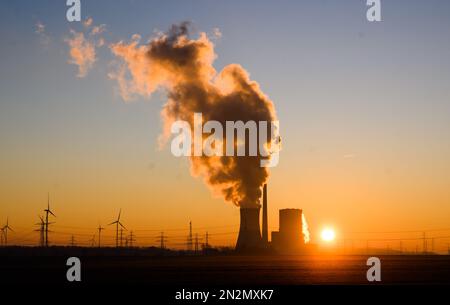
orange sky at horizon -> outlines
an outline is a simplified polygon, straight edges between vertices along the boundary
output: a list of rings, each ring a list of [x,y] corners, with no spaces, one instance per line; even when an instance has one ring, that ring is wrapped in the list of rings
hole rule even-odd
[[[38,232],[29,233],[38,228],[34,226],[46,205],[47,197],[46,188],[50,191],[52,209],[57,216],[51,239],[55,243],[67,244],[73,233],[79,244],[86,244],[96,232],[95,228],[100,224],[108,229],[104,233],[104,242],[114,244],[114,227],[106,225],[115,219],[121,207],[123,224],[134,232],[138,245],[158,245],[157,238],[161,231],[165,231],[168,246],[183,247],[188,230],[188,223],[192,220],[194,230],[203,240],[205,232],[209,231],[211,244],[234,246],[239,226],[239,209],[218,197],[214,197],[200,179],[190,177],[187,159],[174,157],[166,150],[155,153],[158,159],[154,163],[145,165],[141,161],[147,157],[131,158],[121,164],[112,165],[114,158],[85,162],[75,161],[76,165],[69,161],[73,156],[67,155],[56,163],[54,159],[52,169],[45,173],[42,168],[33,163],[28,164],[21,170],[13,166],[11,172],[1,178],[3,202],[0,215],[9,217],[11,227],[17,231],[9,234],[9,243],[34,244],[38,242]],[[374,168],[363,161],[361,155],[332,157],[325,153],[305,151],[299,161],[294,165],[284,163],[284,154],[289,154],[288,145],[281,153],[279,166],[273,169],[269,182],[269,231],[278,230],[278,210],[282,208],[303,208],[310,229],[312,242],[320,243],[320,230],[326,226],[331,226],[337,231],[337,240],[356,238],[374,238],[371,234],[355,235],[349,232],[417,231],[448,228],[446,185],[430,181],[424,170]],[[426,200],[431,200],[443,208],[439,210],[428,209]],[[422,237],[420,233],[395,234],[401,238]],[[428,174],[444,177],[449,174],[442,168],[442,172],[434,171]],[[375,238],[391,238],[392,234],[375,234]],[[307,165],[312,160],[317,166]],[[445,242],[438,247],[445,249]],[[23,179],[19,185],[15,179]]]

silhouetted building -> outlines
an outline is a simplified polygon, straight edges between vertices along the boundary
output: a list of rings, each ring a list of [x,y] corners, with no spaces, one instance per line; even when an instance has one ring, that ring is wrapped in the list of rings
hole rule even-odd
[[[263,244],[261,236],[260,229],[259,217],[260,207],[256,208],[240,208],[240,227],[239,234],[236,246],[237,251],[256,251],[263,248]]]
[[[271,243],[273,248],[279,252],[289,252],[301,250],[305,246],[304,239],[302,228],[302,209],[280,209],[279,212],[279,231],[272,232],[272,236]]]

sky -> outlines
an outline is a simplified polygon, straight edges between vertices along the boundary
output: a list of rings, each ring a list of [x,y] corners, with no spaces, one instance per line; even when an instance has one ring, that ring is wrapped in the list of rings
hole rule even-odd
[[[425,229],[429,237],[450,236],[450,219],[450,69],[450,3],[446,1],[382,1],[381,22],[367,22],[365,1],[86,1],[82,2],[82,20],[92,19],[94,25],[104,25],[104,45],[97,48],[96,60],[83,78],[70,59],[68,40],[72,31],[88,33],[81,22],[67,22],[65,1],[5,1],[1,3],[0,18],[0,224],[8,219],[15,232],[9,235],[11,243],[35,244],[38,237],[34,226],[47,203],[48,192],[56,216],[53,237],[54,242],[65,243],[73,233],[80,243],[87,243],[100,223],[105,226],[114,220],[121,207],[124,226],[135,232],[139,244],[157,244],[157,236],[164,230],[169,245],[182,247],[190,220],[195,232],[202,236],[208,231],[212,245],[234,245],[239,225],[239,208],[212,194],[199,178],[191,178],[188,159],[173,157],[168,146],[159,150],[158,138],[162,131],[160,112],[167,98],[160,92],[126,102],[120,97],[117,82],[107,77],[117,62],[107,45],[123,40],[129,42],[133,34],[141,35],[143,41],[177,23],[190,20],[197,32],[206,32],[214,43],[217,56],[213,66],[219,71],[228,64],[237,63],[243,66],[275,105],[283,141],[279,165],[271,170],[269,185],[269,231],[278,229],[278,210],[282,208],[303,208],[310,229],[312,241],[319,242],[320,231],[325,227],[334,227],[338,239],[399,238],[421,237]],[[450,239],[438,239],[437,248],[445,250]],[[105,242],[114,235],[113,227],[107,227]],[[415,240],[404,247],[415,248]]]

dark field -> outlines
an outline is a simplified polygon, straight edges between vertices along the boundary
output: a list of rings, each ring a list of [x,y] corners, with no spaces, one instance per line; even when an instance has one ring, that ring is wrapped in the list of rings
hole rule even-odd
[[[138,256],[120,255],[116,256],[88,255],[82,253],[77,256],[81,259],[83,284],[106,283],[137,283],[161,285],[269,285],[337,284],[367,284],[366,273],[369,267],[365,265],[368,256],[347,255],[343,256],[320,255],[304,256],[248,256],[226,255],[202,256]],[[391,256],[378,256],[381,260],[381,284],[450,284],[450,256],[426,255],[395,255]],[[68,250],[67,253],[52,256],[44,255],[12,255],[0,254],[0,282],[18,283],[22,282],[33,283],[66,283],[66,260],[70,255]]]

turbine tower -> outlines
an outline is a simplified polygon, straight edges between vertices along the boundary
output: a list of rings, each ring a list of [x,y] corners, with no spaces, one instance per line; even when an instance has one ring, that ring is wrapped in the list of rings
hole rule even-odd
[[[40,233],[40,239],[39,244],[42,248],[45,244],[45,228],[46,224],[42,216],[39,215],[40,223],[36,223],[35,225],[39,225],[40,227],[40,228],[35,230],[35,231]]]
[[[8,234],[8,230],[12,231],[13,232],[14,232],[9,225],[8,216],[7,219],[6,224],[2,229],[4,236],[5,246],[7,246],[8,240],[7,238]]]
[[[109,224],[110,225],[116,224],[116,247],[120,246],[119,245],[119,226],[126,230],[126,229],[120,221],[121,212],[121,208],[119,211],[119,212],[117,220],[116,220]]]
[[[101,231],[105,229],[105,228],[100,225],[99,226],[97,229],[98,229],[98,246],[100,249],[101,243]]]
[[[120,244],[119,242],[121,248],[123,245],[123,227],[121,227],[120,230]]]
[[[49,214],[50,214],[55,217],[57,216],[50,210],[49,199],[49,193],[48,195],[48,204],[47,209],[44,210],[45,214],[46,214],[45,219],[45,246],[48,247],[48,232],[49,224],[52,224],[50,223],[49,222]]]

